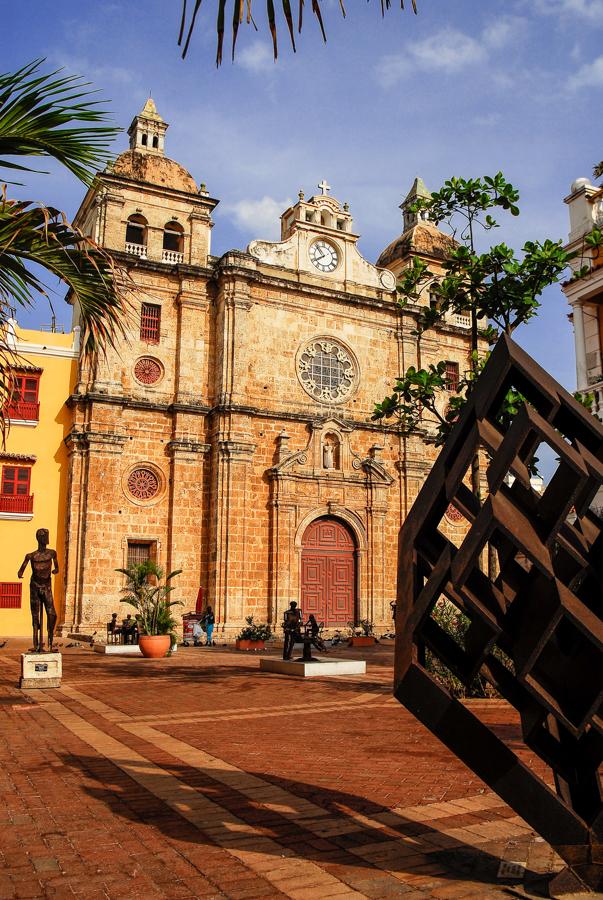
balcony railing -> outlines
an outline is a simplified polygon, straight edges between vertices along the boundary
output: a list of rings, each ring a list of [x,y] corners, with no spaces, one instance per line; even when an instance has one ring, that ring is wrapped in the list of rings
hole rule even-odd
[[[139,257],[143,259],[147,259],[147,249],[145,245],[136,243],[126,242],[125,245],[125,249],[126,253],[134,255]]]
[[[20,514],[29,514],[33,512],[33,507],[34,495],[8,495],[0,494],[0,512]]]
[[[172,264],[179,264],[183,262],[183,253],[171,250],[163,249],[162,252],[162,262]]]
[[[599,419],[603,420],[603,380],[591,385],[583,393],[591,393],[594,395],[594,399],[592,407],[592,411]]]
[[[19,400],[13,400],[6,405],[5,410],[5,414],[10,420],[33,421],[39,421],[39,402],[30,402]]]

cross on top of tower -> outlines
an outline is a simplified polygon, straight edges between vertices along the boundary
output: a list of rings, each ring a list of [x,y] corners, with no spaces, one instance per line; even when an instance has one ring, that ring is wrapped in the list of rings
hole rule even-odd
[[[324,196],[331,190],[331,186],[327,183],[325,179],[323,178],[322,182],[317,185],[321,190],[323,196]]]

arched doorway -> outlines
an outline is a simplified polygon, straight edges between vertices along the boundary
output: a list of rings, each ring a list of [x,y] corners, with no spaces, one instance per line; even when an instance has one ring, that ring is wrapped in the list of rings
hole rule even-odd
[[[300,603],[305,619],[312,613],[318,621],[323,621],[327,627],[341,627],[355,619],[356,581],[356,545],[351,530],[342,522],[329,516],[314,520],[307,528],[302,538],[301,589]]]

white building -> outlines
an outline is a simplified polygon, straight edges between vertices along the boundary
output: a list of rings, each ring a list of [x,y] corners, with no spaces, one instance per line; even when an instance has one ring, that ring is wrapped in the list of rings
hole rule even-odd
[[[595,226],[603,227],[603,187],[592,185],[588,178],[579,178],[571,185],[571,193],[565,200],[569,207],[570,229],[567,249],[581,251],[572,265],[575,272],[584,266],[590,267],[590,274],[567,282],[562,288],[572,308],[575,342],[576,366],[576,387],[578,391],[595,395],[593,411],[603,420],[603,368],[602,364],[603,334],[603,250],[594,253],[584,248],[584,239]]]

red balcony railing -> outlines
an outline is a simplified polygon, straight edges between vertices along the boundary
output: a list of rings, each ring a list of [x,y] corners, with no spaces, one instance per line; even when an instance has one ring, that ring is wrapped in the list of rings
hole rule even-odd
[[[33,512],[33,505],[34,495],[10,495],[0,494],[0,512],[16,513],[25,514]]]
[[[9,402],[5,408],[5,415],[12,420],[16,420],[39,421],[39,402],[30,402],[18,400]]]

